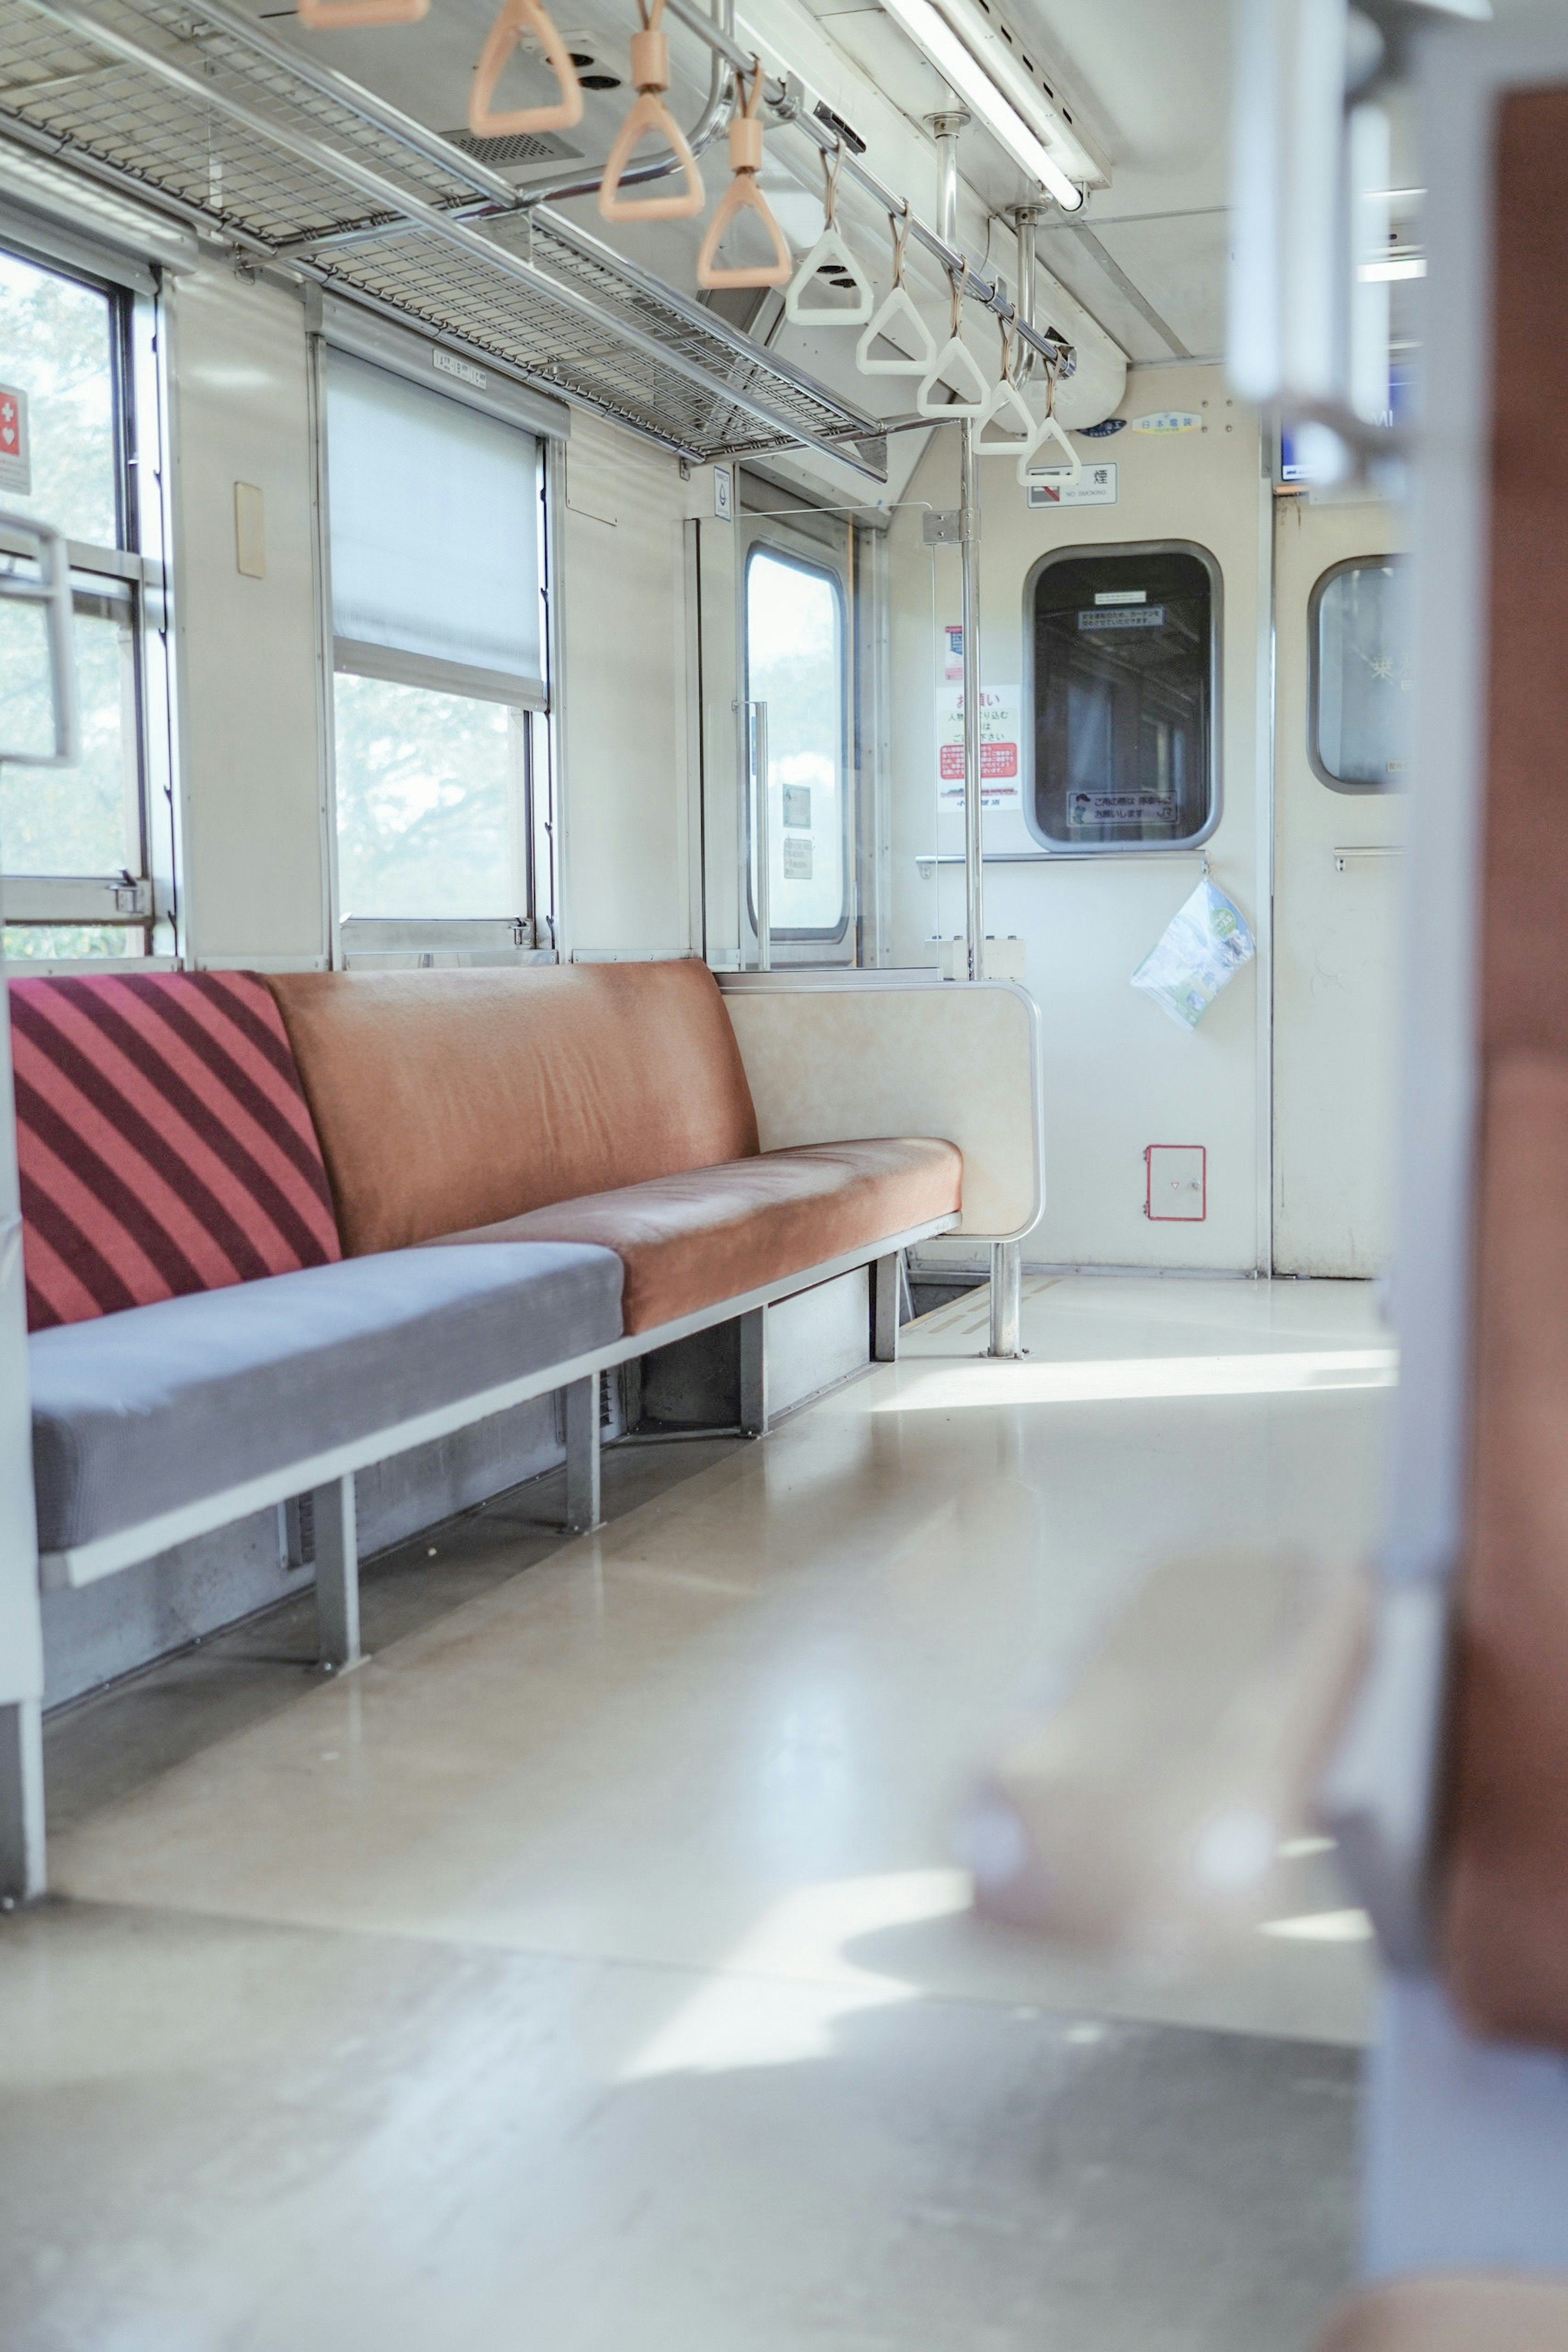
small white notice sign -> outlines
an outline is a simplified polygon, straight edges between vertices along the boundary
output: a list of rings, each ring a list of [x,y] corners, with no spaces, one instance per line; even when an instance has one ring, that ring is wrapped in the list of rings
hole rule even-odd
[[[723,465],[716,465],[713,469],[714,509],[716,520],[733,520],[733,474],[731,468]]]
[[[1030,508],[1070,507],[1118,503],[1118,467],[1114,462],[1082,466],[1077,479],[1054,481],[1048,475],[1029,482],[1028,501]]]
[[[0,384],[0,488],[25,495],[31,492],[31,478],[27,395],[19,388]]]
[[[981,798],[983,809],[1021,808],[1021,774],[1019,721],[1021,689],[1017,684],[981,688]],[[962,686],[936,689],[938,809],[961,811],[965,802],[964,698]]]

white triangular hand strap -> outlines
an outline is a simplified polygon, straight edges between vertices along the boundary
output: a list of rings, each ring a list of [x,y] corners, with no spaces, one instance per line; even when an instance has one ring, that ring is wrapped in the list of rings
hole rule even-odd
[[[1016,457],[1033,449],[1039,438],[1039,421],[1009,375],[1004,375],[995,388],[986,419],[975,444],[977,455]],[[987,437],[993,424],[1003,429],[998,438]]]
[[[1030,443],[1027,445],[1018,459],[1017,478],[1026,488],[1031,479],[1049,471],[1054,480],[1065,486],[1076,481],[1082,471],[1082,458],[1054,414],[1047,414]],[[1069,462],[1062,467],[1046,467],[1036,464],[1038,453],[1053,439]]]
[[[937,345],[925,320],[902,283],[896,283],[868,323],[856,346],[856,365],[866,375],[925,375],[936,358]],[[888,360],[871,356],[879,339],[885,339],[899,355]],[[904,357],[901,346],[907,340],[915,345],[911,356]]]
[[[875,290],[837,228],[831,224],[800,265],[785,295],[785,313],[793,322],[815,325],[856,325],[872,318]],[[818,272],[825,268],[852,277],[855,289],[853,300],[834,302],[824,299],[815,283]],[[817,299],[808,299],[815,292]]]
[[[959,333],[955,332],[936,358],[917,389],[915,409],[922,416],[944,420],[982,421],[990,408],[991,388],[979,363]],[[945,385],[956,397],[945,400],[936,396]],[[962,387],[967,384],[972,387],[972,397],[964,399]]]

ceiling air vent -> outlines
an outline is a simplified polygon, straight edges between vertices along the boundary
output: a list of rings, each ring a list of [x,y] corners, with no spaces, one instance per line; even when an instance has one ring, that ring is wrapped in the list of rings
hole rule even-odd
[[[520,133],[490,137],[477,136],[465,128],[442,132],[445,141],[465,153],[494,168],[580,160],[585,152],[554,132]]]

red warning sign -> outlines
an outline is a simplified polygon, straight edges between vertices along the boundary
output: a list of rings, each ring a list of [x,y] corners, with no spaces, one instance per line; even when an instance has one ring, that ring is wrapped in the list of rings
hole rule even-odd
[[[0,488],[24,494],[30,492],[31,483],[26,394],[18,388],[0,384]]]

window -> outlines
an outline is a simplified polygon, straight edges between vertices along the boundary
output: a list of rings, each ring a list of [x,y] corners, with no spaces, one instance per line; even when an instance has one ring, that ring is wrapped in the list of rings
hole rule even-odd
[[[0,504],[63,530],[71,543],[82,758],[68,770],[0,766],[0,854],[5,874],[5,951],[10,958],[120,956],[144,952],[151,917],[145,808],[147,754],[144,587],[160,582],[160,568],[141,560],[131,469],[135,443],[130,359],[133,306],[130,294],[0,251],[0,377],[18,413],[20,448]],[[47,677],[35,614],[15,603],[0,606],[0,685],[14,740],[46,742],[50,726]],[[26,569],[19,540],[7,548],[0,534],[0,564]]]
[[[396,949],[437,940],[433,925],[481,925],[472,945],[532,942],[531,832],[532,714],[545,707],[539,449],[533,435],[335,348],[327,360],[328,467],[335,679],[334,720],[339,909],[357,945]]]
[[[840,939],[849,918],[844,595],[837,572],[759,543],[749,551],[745,573],[747,698],[766,709],[769,928],[772,937],[799,940]],[[755,927],[758,844],[750,846],[750,905]]]
[[[1396,789],[1405,781],[1408,762],[1412,705],[1406,562],[1398,557],[1366,557],[1337,564],[1322,575],[1312,591],[1309,610],[1309,754],[1315,774],[1331,789],[1352,792]]]
[[[1211,558],[1198,548],[1169,544],[1076,551],[1045,558],[1025,585],[1032,788],[1025,806],[1037,836],[1054,850],[1094,851],[1183,845],[1205,837],[1218,817],[1216,732],[1218,574]]]

